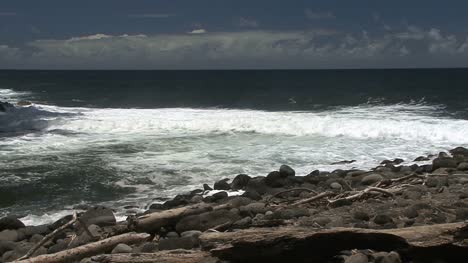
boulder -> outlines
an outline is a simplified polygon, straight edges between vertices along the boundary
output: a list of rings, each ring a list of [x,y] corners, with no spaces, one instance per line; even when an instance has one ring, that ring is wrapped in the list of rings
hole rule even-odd
[[[240,190],[246,188],[251,178],[251,177],[245,174],[238,174],[233,180],[231,184],[231,188],[234,190]]]
[[[415,160],[414,158],[414,162],[416,162],[429,161],[430,159],[426,157],[422,156],[417,157]]]
[[[19,240],[19,236],[17,231],[15,230],[4,230],[0,232],[0,241],[10,241],[14,242]]]
[[[49,227],[48,225],[40,225],[36,226],[29,226],[22,228],[18,230],[18,233],[26,238],[29,238],[35,235],[43,235],[43,236],[51,232],[52,231]]]
[[[68,246],[71,248],[77,247],[91,242],[95,240],[96,238],[100,238],[103,232],[101,228],[99,226],[95,225],[89,225],[88,228],[89,232],[94,236],[90,237],[86,231],[82,231],[79,235],[70,242]]]
[[[389,215],[385,214],[377,214],[373,220],[374,222],[375,223],[379,225],[385,225],[389,223],[393,223],[393,220]]]
[[[402,262],[400,256],[397,252],[393,251],[389,253],[385,252],[380,252],[374,253],[371,255],[375,263],[400,263]]]
[[[203,187],[204,191],[210,191],[214,189],[212,188],[207,184],[203,184]]]
[[[459,157],[457,156],[464,157],[468,157],[468,149],[467,149],[463,147],[459,147],[455,148],[449,151],[452,155],[452,156],[457,157],[455,156]]]
[[[369,262],[367,256],[361,253],[357,253],[348,257],[344,262],[347,263],[365,263]]]
[[[265,203],[257,202],[255,203],[251,203],[247,205],[243,206],[242,206],[239,208],[240,212],[242,215],[253,216],[260,213],[264,214],[267,210],[266,204]]]
[[[370,174],[365,176],[364,176],[361,181],[362,184],[365,185],[371,185],[375,183],[379,182],[384,179],[382,175],[378,174]]]
[[[246,217],[244,218],[239,220],[234,223],[233,226],[235,228],[240,228],[240,229],[249,227],[252,223],[252,218],[250,217]]]
[[[97,206],[88,210],[80,216],[81,221],[82,221],[88,226],[93,224],[99,226],[104,226],[115,225],[116,223],[116,219],[112,210],[106,207],[102,206]]]
[[[354,211],[352,215],[354,219],[365,221],[368,221],[370,218],[369,214],[366,212],[362,210],[358,210]]]
[[[25,226],[20,220],[14,217],[5,217],[0,219],[0,231],[7,230],[7,229],[12,230],[21,229],[19,228],[24,228]]]
[[[17,246],[16,245],[14,242],[10,241],[0,241],[0,255],[1,255],[8,251],[15,250],[13,249]]]
[[[456,218],[459,220],[468,220],[468,208],[458,208],[455,210],[456,214]]]
[[[158,251],[158,244],[154,242],[146,242],[140,246],[140,251],[138,252],[145,253],[153,253],[157,251]]]
[[[457,170],[464,171],[468,171],[468,162],[464,162],[460,163],[457,167]]]
[[[115,247],[112,251],[111,254],[115,254],[130,253],[132,252],[132,248],[129,246],[125,244],[121,243],[116,246]]]
[[[226,179],[221,180],[215,183],[214,186],[214,190],[229,190],[231,189],[230,184],[226,181],[228,181],[230,180],[226,178]]]
[[[274,219],[282,219],[286,220],[306,216],[310,216],[310,213],[308,209],[304,208],[284,208],[286,209],[281,209],[273,212],[271,215],[265,217],[269,220]]]
[[[233,212],[233,211],[221,209],[219,210],[207,212],[197,215],[188,216],[183,218],[177,223],[176,228],[177,232],[181,233],[186,231],[193,230],[205,231],[211,228],[230,222],[235,222],[241,218],[239,214]]]
[[[437,170],[439,168],[456,168],[457,166],[457,161],[454,159],[450,157],[439,157],[435,159],[434,158],[432,165],[433,170]]]
[[[272,172],[271,172],[266,176],[265,181],[266,185],[276,188],[284,186],[286,183],[285,179],[281,174],[280,172],[274,171]]]
[[[159,250],[169,250],[180,249],[184,249],[188,250],[199,246],[199,242],[198,239],[195,239],[189,236],[185,237],[162,239],[159,242]]]
[[[279,170],[280,175],[283,177],[295,176],[295,170],[290,167],[291,166],[285,165],[281,165],[280,169]]]
[[[249,190],[245,191],[242,195],[242,197],[244,197],[248,198],[252,200],[261,200],[262,198],[262,197],[257,191],[253,190]]]

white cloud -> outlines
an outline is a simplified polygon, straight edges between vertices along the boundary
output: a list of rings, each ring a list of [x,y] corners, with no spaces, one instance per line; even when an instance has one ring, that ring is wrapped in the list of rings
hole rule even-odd
[[[0,12],[0,16],[16,16],[17,14],[18,13],[12,12]]]
[[[133,18],[141,18],[154,19],[167,18],[175,16],[174,14],[158,13],[147,13],[145,14],[132,14],[128,15],[128,17]]]
[[[21,64],[29,67],[76,68],[283,68],[300,67],[305,68],[344,67],[426,66],[434,64],[440,56],[468,66],[468,38],[459,39],[455,36],[436,29],[425,30],[417,27],[410,27],[400,32],[385,32],[379,36],[364,31],[358,34],[343,34],[326,30],[302,31],[265,31],[261,30],[238,32],[212,32],[208,34],[204,29],[193,30],[190,34],[167,34],[151,36],[141,35],[125,35],[115,36],[103,34],[76,37],[63,40],[38,40],[29,43],[26,48],[19,49],[0,45],[0,67],[4,67],[6,57]],[[408,60],[412,56],[418,59]]]
[[[205,29],[197,29],[190,31],[189,34],[203,34],[207,32]]]
[[[304,11],[307,18],[312,19],[318,20],[323,19],[333,19],[337,17],[330,11],[324,12],[320,12],[314,11],[310,9],[305,9],[305,11]]]

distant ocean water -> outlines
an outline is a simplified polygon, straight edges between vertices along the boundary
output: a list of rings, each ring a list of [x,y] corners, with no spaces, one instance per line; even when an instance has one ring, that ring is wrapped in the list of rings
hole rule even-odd
[[[468,69],[410,70],[351,70],[255,71],[0,71],[0,100],[9,102],[30,101],[34,104],[28,107],[17,107],[0,114],[0,216],[11,213],[23,216],[27,224],[49,222],[67,213],[77,204],[103,204],[116,208],[122,217],[126,214],[125,206],[141,211],[152,203],[216,180],[244,173],[254,176],[264,175],[284,164],[292,166],[300,176],[317,169],[330,170],[341,168],[372,168],[384,159],[399,157],[410,163],[417,156],[436,152],[457,146],[468,146]],[[345,165],[329,165],[333,162],[353,159],[358,162]]]

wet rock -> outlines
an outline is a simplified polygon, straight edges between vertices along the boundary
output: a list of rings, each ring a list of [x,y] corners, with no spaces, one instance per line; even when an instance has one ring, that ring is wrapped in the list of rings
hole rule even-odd
[[[356,162],[356,160],[342,160],[344,161],[340,161],[331,163],[331,165],[337,165],[346,164],[350,164]]]
[[[245,206],[241,206],[239,209],[241,214],[244,215],[252,215],[252,216],[260,213],[262,214],[266,212],[267,211],[266,204],[261,202],[257,202],[255,203],[251,203]]]
[[[14,242],[19,240],[19,236],[17,231],[15,230],[4,230],[0,232],[0,241],[10,241]]]
[[[222,200],[228,197],[228,193],[224,191],[223,191],[216,193],[211,196],[212,197],[214,202],[221,200]]]
[[[93,224],[99,226],[106,226],[115,225],[116,223],[116,219],[112,210],[106,207],[102,206],[97,206],[88,210],[80,216],[81,221],[82,221],[88,226]]]
[[[457,157],[455,156],[459,157],[458,156],[464,157],[468,157],[468,149],[467,149],[463,147],[459,147],[455,148],[449,151],[452,155],[452,156]]]
[[[249,227],[252,223],[252,218],[250,217],[244,217],[244,218],[237,221],[233,224],[233,227],[236,228],[245,228]]]
[[[240,190],[246,188],[251,178],[251,177],[245,174],[238,174],[233,180],[231,184],[231,188],[234,190]]]
[[[457,167],[457,163],[455,159],[448,157],[439,157],[433,160],[433,162],[432,167],[433,165],[433,170],[437,170],[439,168],[455,168]]]
[[[10,241],[0,241],[0,255],[4,254],[5,252],[13,250],[16,246],[16,244],[14,242]]]
[[[159,241],[159,250],[164,250],[185,249],[191,249],[199,246],[199,241],[189,236],[184,237],[175,238],[167,239],[163,239]]]
[[[210,191],[214,189],[212,188],[207,184],[203,184],[203,189],[206,191]]]
[[[370,217],[368,213],[362,210],[358,210],[354,211],[352,215],[354,219],[365,221],[369,221],[370,219]]]
[[[393,223],[393,220],[389,215],[385,214],[377,214],[373,220],[374,222],[375,223],[379,225],[385,225],[389,223]]]
[[[287,209],[283,209],[275,211],[270,215],[265,217],[265,219],[271,220],[272,219],[282,219],[286,220],[306,216],[310,216],[310,213],[308,209],[304,208],[285,208]]]
[[[249,190],[245,191],[242,195],[242,197],[244,197],[254,200],[261,200],[262,198],[262,197],[257,191],[253,190]]]
[[[20,228],[24,228],[25,226],[20,220],[14,217],[4,217],[0,219],[0,231],[7,230],[7,229],[11,230],[15,230]]]
[[[397,158],[391,161],[392,160],[385,160],[380,163],[382,165],[391,164],[396,165],[400,164],[404,162],[404,160],[399,158]]]
[[[158,244],[153,242],[147,242],[140,246],[140,252],[143,253],[153,253],[158,251]]]
[[[290,167],[291,166],[285,165],[281,165],[280,169],[279,170],[280,175],[283,177],[295,176],[295,170]]]
[[[371,185],[375,183],[379,182],[384,179],[382,175],[378,174],[369,174],[362,178],[361,183],[364,185]]]
[[[467,171],[468,169],[468,162],[463,162],[461,163],[457,166],[457,170],[463,171]]]
[[[264,177],[255,177],[250,179],[248,184],[247,185],[247,191],[254,191],[261,195],[262,195],[268,192],[269,191],[269,187],[266,184],[266,178]]]
[[[345,263],[367,263],[368,261],[368,257],[365,255],[361,253],[357,253],[352,255],[347,258],[346,257]]]
[[[281,172],[274,171],[272,172],[271,172],[266,176],[265,181],[266,185],[276,188],[284,186],[286,183],[285,178],[279,173]]]
[[[372,257],[375,263],[400,263],[402,262],[400,256],[397,252],[393,251],[389,253],[385,252],[380,252],[374,253],[373,252]]]
[[[330,184],[330,188],[336,190],[340,190],[342,189],[342,185],[341,184],[337,182],[334,182]]]
[[[234,222],[240,219],[240,215],[229,210],[218,210],[216,211],[206,212],[199,215],[195,215],[182,218],[177,224],[176,227],[177,232],[183,232],[193,230],[205,231],[211,228],[230,222]]]
[[[415,160],[414,158],[414,162],[416,162],[429,161],[430,159],[424,156],[421,156],[417,157]]]
[[[229,190],[231,189],[230,184],[226,181],[229,181],[229,179],[224,179],[219,181],[214,184],[214,189],[217,190]]]
[[[45,236],[38,234],[36,234],[32,236],[29,241],[33,243],[39,243],[44,237]]]
[[[468,208],[458,208],[455,210],[456,214],[456,218],[459,220],[468,220]]]
[[[55,244],[48,248],[48,252],[49,254],[56,253],[60,251],[62,251],[68,248],[68,243],[70,242],[62,239],[58,239],[60,240],[57,240],[56,244]]]
[[[177,195],[172,199],[165,202],[163,204],[161,207],[163,209],[169,209],[181,206],[184,206],[189,204],[192,197],[193,196],[187,195]]]
[[[125,244],[121,243],[119,244],[112,250],[111,254],[115,254],[130,253],[132,252],[132,248],[129,246]]]
[[[192,197],[190,201],[192,203],[199,203],[203,201],[203,197],[200,195],[196,195]]]

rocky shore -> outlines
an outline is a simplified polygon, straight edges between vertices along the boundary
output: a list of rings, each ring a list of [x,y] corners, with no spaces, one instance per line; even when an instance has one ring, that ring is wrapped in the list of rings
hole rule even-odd
[[[420,157],[413,161],[423,163],[405,166],[402,159],[386,160],[372,170],[336,170],[331,172],[313,171],[305,176],[297,176],[293,168],[285,165],[265,176],[257,177],[241,174],[230,180],[226,179],[175,197],[161,204],[153,204],[145,213],[129,217],[125,222],[117,222],[112,209],[104,207],[93,207],[84,212],[65,217],[52,224],[36,226],[26,226],[18,219],[10,217],[0,219],[0,262],[255,262],[345,262],[349,263],[382,262],[388,263],[407,262],[468,262],[468,149],[458,147],[446,153]],[[242,195],[228,196],[232,191],[236,191]]]

